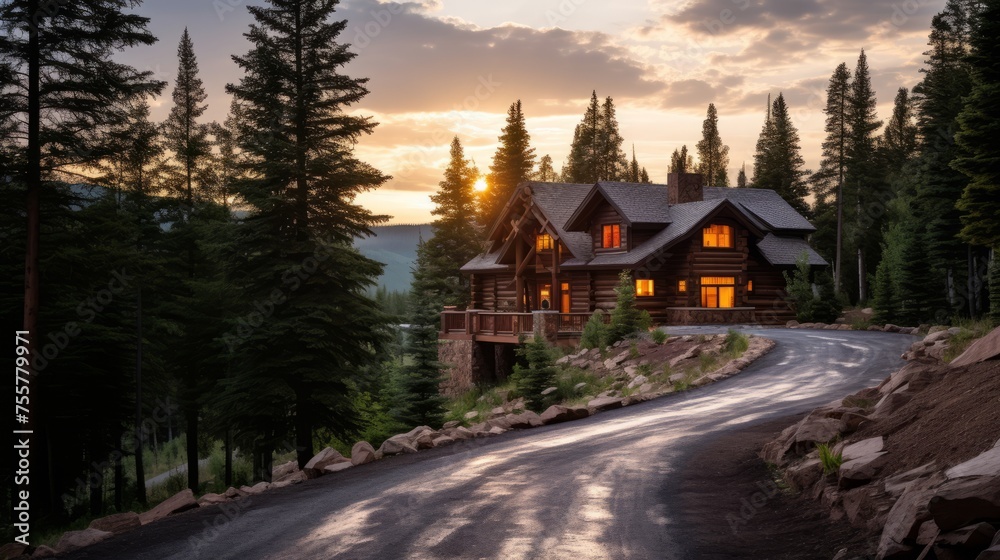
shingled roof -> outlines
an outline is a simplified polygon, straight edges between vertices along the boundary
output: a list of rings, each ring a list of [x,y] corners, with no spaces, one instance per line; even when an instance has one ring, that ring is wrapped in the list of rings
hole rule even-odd
[[[765,189],[713,187],[704,187],[702,201],[671,205],[667,203],[667,184],[641,184],[601,181],[594,185],[532,182],[533,199],[572,254],[572,258],[561,264],[565,268],[587,268],[634,267],[657,255],[667,253],[671,246],[689,235],[710,216],[725,207],[736,213],[763,236],[756,246],[771,265],[794,265],[797,257],[804,251],[809,255],[809,264],[820,266],[828,264],[801,236],[815,231],[815,227],[774,191]],[[566,231],[567,226],[580,230],[589,208],[602,198],[614,206],[624,220],[633,225],[662,226],[661,230],[639,246],[626,251],[593,255],[591,234],[586,231]],[[500,256],[500,247],[496,246],[488,253],[477,257],[461,268],[465,272],[507,270],[507,265],[497,265]]]

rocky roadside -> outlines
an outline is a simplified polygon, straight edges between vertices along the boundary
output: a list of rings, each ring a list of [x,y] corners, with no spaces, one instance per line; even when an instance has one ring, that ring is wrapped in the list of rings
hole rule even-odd
[[[338,472],[396,455],[413,453],[470,439],[495,436],[506,432],[581,419],[602,411],[615,409],[716,382],[735,375],[774,347],[774,341],[750,335],[747,348],[738,358],[727,358],[724,352],[726,334],[670,337],[662,345],[643,339],[631,343],[621,343],[605,349],[580,350],[560,359],[560,365],[590,370],[602,377],[613,377],[609,390],[597,395],[580,395],[586,405],[554,404],[540,414],[525,409],[524,399],[515,399],[493,409],[486,419],[471,417],[464,423],[482,420],[469,426],[457,421],[447,422],[439,429],[421,426],[389,438],[377,449],[364,440],[355,443],[348,458],[329,446],[320,451],[301,470],[293,460],[273,468],[272,481],[228,489],[223,494],[209,493],[197,499],[189,488],[175,495],[144,513],[125,512],[94,520],[86,530],[65,532],[54,547],[40,546],[32,549],[13,543],[0,547],[0,558],[47,558],[77,550],[130,530],[191,509],[238,501],[247,497]]]
[[[940,361],[953,333],[946,329],[935,330],[916,343],[903,356],[909,363],[876,386],[816,409],[765,446],[759,456],[780,468],[784,480],[794,489],[822,503],[833,520],[844,520],[869,535],[870,546],[841,551],[836,558],[875,558],[879,560],[1000,560],[1000,358],[1000,327],[975,342],[949,364]]]

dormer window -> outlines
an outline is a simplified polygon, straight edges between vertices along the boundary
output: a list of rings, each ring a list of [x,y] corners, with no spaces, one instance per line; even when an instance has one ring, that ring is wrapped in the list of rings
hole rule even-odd
[[[733,228],[729,225],[713,224],[703,228],[703,247],[710,248],[733,248]]]
[[[620,224],[606,224],[602,226],[602,248],[617,248],[621,247],[621,239]]]
[[[537,234],[536,241],[536,251],[547,251],[552,250],[554,246],[553,239],[548,233]]]

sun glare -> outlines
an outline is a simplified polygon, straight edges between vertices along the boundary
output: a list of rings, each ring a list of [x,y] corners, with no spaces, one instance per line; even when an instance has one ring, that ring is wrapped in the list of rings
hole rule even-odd
[[[476,192],[482,192],[488,189],[486,180],[484,177],[480,177],[474,184],[473,187]]]

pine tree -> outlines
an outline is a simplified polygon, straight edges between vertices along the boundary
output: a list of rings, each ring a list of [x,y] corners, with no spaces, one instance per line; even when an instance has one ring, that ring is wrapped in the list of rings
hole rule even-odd
[[[651,181],[647,171],[645,167],[642,167],[640,171],[640,177],[639,182],[644,184],[648,184],[652,182]]]
[[[516,352],[527,365],[515,364],[512,377],[516,384],[518,393],[524,398],[528,408],[539,413],[544,410],[546,398],[541,392],[554,384],[556,369],[551,349],[541,337],[535,335],[532,340],[526,342]]]
[[[563,170],[563,178],[566,182],[590,184],[599,181],[598,144],[602,119],[600,105],[595,89],[581,122],[574,128],[574,136],[569,155]]]
[[[532,179],[543,182],[557,182],[559,178],[554,169],[553,165],[553,161],[550,155],[546,154],[540,157],[538,169]]]
[[[989,270],[989,295],[990,315],[995,319],[1000,319],[1000,284],[997,272],[1000,248],[1000,157],[996,148],[997,124],[1000,120],[1000,70],[996,62],[1000,57],[1000,5],[996,2],[984,2],[982,11],[976,13],[972,23],[970,42],[972,50],[967,60],[971,68],[972,88],[957,119],[960,128],[954,137],[959,151],[952,165],[969,179],[956,206],[961,212],[962,228],[959,236],[969,244],[990,248],[992,264]]]
[[[409,327],[403,351],[407,358],[403,363],[400,375],[400,397],[395,418],[408,427],[423,425],[437,426],[442,422],[445,399],[439,388],[443,379],[442,365],[438,360],[438,342],[439,316],[444,300],[435,288],[438,281],[426,244],[421,244],[418,248],[413,280],[409,300]],[[452,145],[453,164],[455,159],[455,148],[457,144],[460,165],[465,163],[461,156],[461,147],[456,138]]]
[[[640,166],[636,158],[634,144],[632,150],[632,157],[628,167],[628,173],[626,179],[628,182],[637,183],[641,182],[641,171]]]
[[[192,42],[186,27],[178,45],[178,57],[179,61],[177,77],[172,95],[174,104],[164,125],[164,137],[168,148],[173,152],[176,165],[171,174],[170,188],[182,196],[188,208],[193,207],[195,199],[195,185],[206,166],[211,150],[209,139],[209,125],[197,121],[209,107],[204,103],[207,98],[203,83],[198,74],[198,67]]]
[[[165,84],[151,80],[151,72],[142,72],[115,60],[114,54],[132,46],[153,44],[156,39],[147,31],[148,18],[124,12],[126,6],[120,1],[99,0],[59,3],[57,15],[36,0],[9,0],[0,5],[0,104],[0,134],[0,162],[10,166],[0,172],[25,188],[27,227],[25,234],[24,277],[23,329],[33,333],[32,341],[45,340],[46,331],[39,329],[40,307],[41,202],[43,187],[48,191],[52,181],[64,170],[72,171],[94,164],[109,153],[105,131],[127,120],[126,104],[160,92]],[[56,498],[72,481],[59,480],[42,460],[33,465],[31,494],[41,516],[58,511]],[[53,431],[37,435],[36,444],[41,448],[58,448],[53,443],[58,434]],[[28,346],[33,355],[39,350],[31,341]],[[74,395],[78,398],[89,396],[87,392]]]
[[[737,179],[737,188],[747,188],[747,181],[746,168],[745,163],[741,167]]]
[[[812,177],[817,204],[816,216],[820,217],[820,207],[833,211],[834,215],[821,222],[835,224],[834,273],[835,290],[839,293],[841,287],[843,243],[843,187],[847,161],[847,145],[849,129],[847,118],[847,108],[850,89],[850,73],[845,62],[841,63],[835,70],[831,77],[827,90],[827,100],[824,112],[827,115],[825,125],[826,138],[822,144],[822,157],[819,169]],[[828,232],[819,231],[817,237],[822,239],[828,237]],[[833,203],[828,203],[832,197]]]
[[[710,103],[707,110],[707,116],[703,123],[702,138],[696,145],[699,163],[697,170],[704,178],[707,186],[728,186],[728,180],[726,174],[726,169],[729,164],[729,147],[723,144],[718,129],[718,115],[714,103]]]
[[[227,208],[240,203],[235,199],[236,193],[235,185],[244,178],[242,171],[243,166],[237,140],[238,128],[237,123],[240,118],[240,106],[234,101],[231,105],[229,114],[222,124],[215,122],[211,123],[210,130],[214,138],[213,144],[218,148],[218,154],[211,154],[209,164],[202,176],[205,182],[204,186],[208,192],[210,198]]]
[[[779,93],[778,97],[774,100],[758,142],[752,187],[774,190],[802,215],[809,215],[809,208],[805,201],[805,197],[808,191],[804,178],[809,173],[802,169],[804,161],[801,155],[798,133],[792,122],[783,95]]]
[[[936,287],[934,303],[947,318],[961,305],[957,287],[964,283],[965,257],[969,252],[958,235],[962,228],[961,211],[955,207],[969,181],[967,176],[951,167],[951,163],[959,154],[953,137],[958,127],[957,118],[962,109],[962,101],[972,90],[971,74],[966,57],[969,49],[969,18],[970,2],[966,0],[948,0],[944,10],[933,17],[923,81],[914,87],[913,93],[918,104],[919,154],[916,162],[914,207],[915,220],[924,226],[925,250],[931,264],[924,281]]]
[[[434,292],[442,305],[452,305],[463,308],[469,303],[470,287],[467,278],[461,274],[460,268],[481,251],[481,229],[475,220],[473,186],[479,174],[478,170],[466,159],[460,140],[456,136],[452,141],[450,153],[451,158],[438,192],[430,197],[435,206],[431,214],[438,217],[433,223],[434,234],[423,246],[424,255],[422,292]]]
[[[505,126],[499,139],[500,144],[496,150],[487,180],[489,187],[483,194],[480,221],[484,224],[492,225],[518,185],[531,177],[534,164],[534,149],[530,147],[530,137],[526,129],[525,120],[520,99],[510,106]]]
[[[626,155],[622,149],[623,139],[620,133],[614,105],[612,97],[607,96],[601,108],[597,140],[597,169],[598,173],[597,180],[617,181],[624,178],[628,166]]]
[[[880,162],[888,176],[894,177],[901,173],[904,167],[916,155],[917,145],[917,128],[913,118],[914,109],[912,101],[906,88],[899,88],[894,103],[893,113],[878,143],[878,153]]]
[[[874,268],[879,259],[881,236],[885,220],[885,208],[891,198],[884,175],[877,158],[875,134],[883,123],[877,119],[876,108],[877,102],[872,86],[866,55],[862,49],[852,77],[851,86],[848,97],[846,114],[849,131],[847,142],[844,193],[845,203],[853,212],[852,235],[849,243],[857,259],[858,301],[865,302],[868,298],[868,270]]]
[[[386,316],[367,294],[383,266],[352,249],[353,238],[371,234],[371,227],[385,220],[353,202],[358,194],[380,187],[389,178],[354,156],[353,148],[362,135],[370,134],[376,125],[370,118],[346,114],[346,109],[367,96],[366,80],[347,77],[340,70],[356,56],[337,40],[347,22],[333,20],[336,3],[323,0],[269,0],[268,5],[247,7],[255,21],[246,35],[251,44],[250,52],[233,58],[245,74],[239,83],[226,86],[243,108],[238,143],[246,158],[247,179],[239,183],[239,192],[250,210],[238,236],[242,249],[236,256],[232,275],[240,284],[243,301],[256,302],[242,317],[247,326],[239,329],[239,319],[228,339],[233,350],[235,374],[227,378],[221,406],[236,422],[237,443],[255,456],[255,477],[269,479],[271,453],[289,433],[294,433],[300,468],[313,456],[313,430],[320,427],[347,438],[360,426],[354,398],[353,371],[371,361],[388,336]]]
[[[693,172],[694,168],[693,158],[688,154],[688,150],[686,144],[679,149],[675,149],[671,157],[671,161],[669,169],[669,173],[686,173]]]

